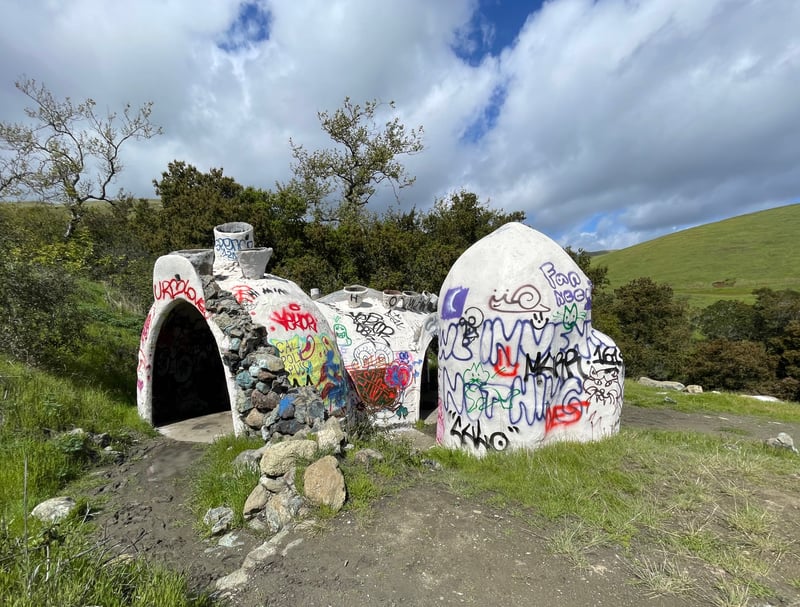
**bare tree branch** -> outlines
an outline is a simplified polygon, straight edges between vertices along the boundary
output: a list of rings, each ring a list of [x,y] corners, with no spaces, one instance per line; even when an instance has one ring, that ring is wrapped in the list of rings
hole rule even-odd
[[[72,214],[64,236],[69,237],[82,216],[84,203],[91,200],[104,201],[114,205],[116,201],[125,197],[124,191],[112,196],[110,188],[124,168],[120,155],[121,146],[132,140],[146,140],[161,134],[163,129],[151,123],[152,101],[135,110],[127,103],[121,115],[115,112],[99,115],[96,110],[96,102],[90,98],[76,104],[68,97],[58,101],[45,85],[25,76],[15,83],[16,88],[34,103],[24,111],[29,123],[0,123],[0,199],[17,199],[33,197],[41,201],[64,204]]]

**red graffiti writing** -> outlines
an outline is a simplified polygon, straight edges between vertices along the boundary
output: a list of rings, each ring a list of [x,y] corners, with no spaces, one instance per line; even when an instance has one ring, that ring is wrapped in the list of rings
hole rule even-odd
[[[177,274],[175,278],[158,281],[153,284],[154,297],[157,302],[166,299],[171,300],[180,297],[185,299],[196,306],[202,314],[206,314],[204,298],[203,299],[202,292],[198,294],[197,290],[190,284],[188,280],[182,279]]]
[[[152,314],[152,310],[150,310],[147,315],[144,322],[140,340],[143,344],[146,341],[149,335],[151,325],[153,316]]]
[[[231,290],[232,293],[237,302],[241,305],[254,303],[257,298],[260,295],[250,287],[246,285],[236,285]]]
[[[279,324],[287,331],[306,331],[310,330],[316,333],[318,331],[317,324],[317,320],[311,313],[302,311],[301,306],[296,303],[292,303],[278,311],[273,312],[271,316],[271,320]]]
[[[144,388],[145,382],[150,380],[150,372],[151,366],[148,362],[147,356],[143,350],[140,347],[138,353],[137,378],[137,392],[140,392]]]
[[[511,347],[498,344],[497,349],[497,361],[494,365],[494,370],[497,375],[503,377],[514,377],[518,375],[519,361],[512,366],[511,365]]]
[[[582,417],[585,411],[589,406],[589,401],[581,401],[572,403],[553,405],[547,409],[545,420],[545,430],[548,432],[557,427],[562,427],[569,426],[579,421]]]

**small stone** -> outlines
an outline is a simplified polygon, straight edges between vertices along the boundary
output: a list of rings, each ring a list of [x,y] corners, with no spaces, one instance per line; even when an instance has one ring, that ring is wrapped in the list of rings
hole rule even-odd
[[[638,383],[645,386],[656,388],[679,391],[685,391],[685,385],[679,382],[654,380],[645,376],[638,378]]]
[[[280,420],[274,427],[274,431],[286,435],[294,435],[307,427],[296,419]]]
[[[285,368],[283,361],[280,357],[267,354],[263,357],[259,359],[258,364],[260,368],[275,373],[283,372]]]
[[[353,457],[355,462],[359,464],[366,465],[370,465],[374,461],[379,461],[384,459],[382,454],[376,450],[367,448],[368,449],[362,449],[355,453]]]
[[[271,493],[279,493],[287,488],[287,485],[283,477],[273,478],[266,475],[262,475],[258,483]]]
[[[244,587],[249,581],[249,577],[248,573],[245,569],[240,568],[228,575],[216,580],[215,585],[216,589],[221,592],[237,590]]]
[[[702,394],[703,390],[702,386],[696,385],[687,385],[684,391],[690,394]]]
[[[216,507],[208,510],[205,515],[203,521],[206,525],[210,527],[212,535],[217,535],[227,531],[232,523],[234,515],[234,513],[232,509],[228,507]]]
[[[49,499],[37,505],[31,512],[32,516],[43,522],[55,524],[66,518],[76,505],[75,500],[70,497],[64,496]]]
[[[259,511],[263,510],[272,495],[263,485],[258,483],[247,498],[243,508],[243,514],[245,518],[249,518]]]
[[[266,382],[270,384],[277,376],[273,373],[266,370],[262,369],[258,374],[257,379],[262,382]]]
[[[287,377],[283,376],[274,380],[272,384],[272,390],[280,394],[284,394],[288,392],[291,387],[292,387]]]
[[[249,411],[254,408],[251,396],[245,392],[238,395],[237,406],[238,411],[243,414]]]
[[[331,451],[335,454],[340,454],[342,445],[346,440],[346,435],[342,430],[338,418],[330,418],[323,424],[323,428],[318,433],[318,443],[321,451]]]
[[[266,416],[260,411],[256,408],[252,408],[248,413],[244,420],[246,424],[250,427],[255,429],[259,429],[262,427],[264,420]]]
[[[255,470],[259,470],[259,463],[264,451],[266,450],[266,446],[256,449],[250,449],[240,452],[233,461],[233,468],[245,468]]]
[[[279,414],[281,419],[288,420],[294,418],[295,409],[293,403],[293,395],[289,394],[282,398],[279,404]]]
[[[254,387],[255,381],[248,371],[242,371],[237,374],[236,379],[237,385],[243,389],[248,389]]]
[[[229,350],[235,352],[239,353],[238,352],[241,346],[241,339],[239,338],[232,338],[230,341]]]
[[[233,548],[245,545],[245,542],[241,540],[240,535],[235,532],[231,532],[222,536],[218,542],[219,546],[227,548]]]

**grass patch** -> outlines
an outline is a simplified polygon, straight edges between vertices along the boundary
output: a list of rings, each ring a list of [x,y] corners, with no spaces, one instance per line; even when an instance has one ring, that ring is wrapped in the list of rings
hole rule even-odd
[[[700,596],[710,588],[717,588],[708,602],[733,605],[743,597],[774,598],[782,573],[800,570],[799,558],[786,548],[794,542],[784,524],[782,529],[765,495],[785,490],[787,503],[792,503],[797,466],[797,456],[755,443],[730,444],[722,438],[686,432],[633,431],[623,428],[618,436],[595,443],[559,443],[528,452],[494,453],[479,459],[460,451],[436,449],[431,453],[445,467],[450,486],[462,494],[476,497],[520,513],[536,527],[556,530],[549,534],[549,548],[582,568],[588,566],[587,554],[600,545],[624,550],[634,579],[654,595],[673,593]]]
[[[55,526],[34,527],[36,533],[28,538],[22,538],[10,533],[7,528],[0,530],[0,603],[9,607],[38,607],[44,605],[74,606],[101,605],[108,607],[150,607],[154,606],[197,607],[209,607],[213,604],[207,595],[190,596],[184,577],[141,559],[128,559],[115,557],[101,545],[89,542],[87,526],[73,518]]]
[[[208,509],[224,506],[230,507],[234,513],[233,527],[240,527],[244,525],[243,509],[246,500],[259,481],[260,470],[245,466],[234,466],[233,461],[242,451],[264,447],[263,439],[250,437],[237,437],[229,435],[217,439],[208,447],[198,463],[196,474],[192,479],[191,508],[198,521],[197,526],[207,532],[202,520]]]
[[[153,433],[152,428],[140,420],[134,408],[104,390],[83,387],[68,380],[0,358],[0,481],[0,604],[10,606],[71,605],[138,606],[153,605],[200,606],[211,605],[209,597],[189,597],[184,577],[138,559],[124,560],[114,559],[105,547],[90,541],[91,525],[81,519],[90,510],[86,504],[76,508],[73,515],[59,525],[45,525],[27,515],[37,503],[61,493],[68,484],[80,478],[90,466],[102,462],[107,455],[92,438],[93,434],[107,433],[113,450],[122,450],[134,440]],[[85,432],[69,432],[78,427]]]
[[[410,440],[389,437],[381,431],[377,431],[364,438],[356,439],[353,449],[349,450],[340,464],[345,479],[348,495],[344,509],[363,517],[368,517],[371,505],[378,499],[396,493],[417,478],[423,467],[420,456],[413,452]],[[355,453],[362,449],[371,449],[381,454],[382,459],[376,459],[367,464],[356,462]]]
[[[676,391],[665,391],[641,385],[634,380],[625,380],[624,403],[647,408],[668,408],[683,412],[692,413],[703,412],[721,414],[730,414],[755,417],[790,423],[800,423],[800,404],[788,402],[767,402],[730,393],[721,393],[707,392],[695,395]],[[667,396],[674,402],[664,401]]]

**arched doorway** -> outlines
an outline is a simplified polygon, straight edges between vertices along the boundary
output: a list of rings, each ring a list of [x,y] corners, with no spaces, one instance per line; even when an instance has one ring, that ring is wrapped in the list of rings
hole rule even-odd
[[[152,378],[152,423],[157,426],[231,409],[226,383],[226,378],[218,347],[206,320],[194,306],[184,302],[178,302],[171,309],[158,334],[153,361]]]
[[[436,412],[438,405],[438,340],[435,336],[430,342],[425,352],[421,376],[420,392],[419,419],[425,421],[431,414]]]

